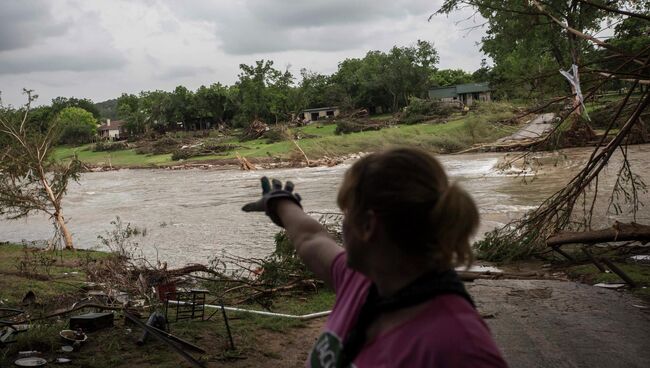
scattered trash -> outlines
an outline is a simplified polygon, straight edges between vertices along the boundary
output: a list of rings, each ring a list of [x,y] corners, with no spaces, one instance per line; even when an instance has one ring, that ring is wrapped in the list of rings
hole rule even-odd
[[[630,259],[636,262],[643,263],[650,263],[650,255],[636,255],[631,257],[630,258]]]
[[[166,326],[166,320],[164,316],[159,312],[153,312],[149,317],[147,322],[147,326],[151,326],[161,330],[164,330]],[[149,334],[148,330],[144,329],[143,334],[139,340],[135,343],[139,346],[144,345]]]
[[[110,312],[104,312],[100,313],[89,313],[81,315],[74,316],[70,318],[70,330],[76,330],[80,329],[84,331],[91,332],[99,330],[104,328],[113,326],[114,318],[114,314]]]
[[[72,360],[68,358],[62,357],[58,357],[60,358],[56,358],[54,361],[55,364],[66,364],[71,362]]]
[[[26,358],[22,358],[18,359],[13,363],[17,366],[22,367],[36,367],[43,366],[47,364],[47,362],[45,359],[38,357],[30,357]]]
[[[592,286],[599,287],[609,289],[618,289],[622,288],[626,286],[626,284],[622,283],[611,283],[613,284],[607,283],[599,283]]]
[[[86,334],[81,331],[67,330],[64,330],[60,331],[60,336],[67,342],[71,342],[77,344],[82,343],[86,341],[88,337]]]
[[[193,350],[197,349],[205,354],[205,350],[202,349],[184,341],[172,335],[146,324],[133,315],[128,311],[124,309],[124,314],[125,318],[136,324],[139,327],[149,332],[154,337],[174,350],[193,366],[198,367],[204,367],[204,364],[193,357],[183,349],[191,348]]]
[[[21,357],[29,357],[40,354],[40,352],[38,351],[33,350],[29,351],[19,351],[18,354]]]
[[[61,347],[61,352],[66,353],[70,353],[74,351],[74,347],[69,345],[65,345]]]
[[[634,304],[631,306],[641,309],[647,309],[650,307],[643,305],[638,305]]]

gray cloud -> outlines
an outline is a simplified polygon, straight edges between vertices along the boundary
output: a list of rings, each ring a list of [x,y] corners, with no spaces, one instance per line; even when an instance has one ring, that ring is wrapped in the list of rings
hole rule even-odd
[[[69,27],[63,23],[58,23],[53,20],[48,2],[35,0],[16,0],[3,2],[0,14],[0,52],[10,50],[18,49],[30,46],[36,43],[40,38],[55,36],[63,34]]]
[[[377,24],[383,22],[389,28],[391,20],[402,19],[408,16],[422,16],[422,22],[426,22],[426,16],[434,10],[436,1],[424,0],[361,0],[357,1],[343,0],[313,0],[309,1],[295,0],[240,0],[235,5],[204,1],[192,2],[192,6],[167,0],[167,6],[182,17],[211,23],[215,25],[222,49],[228,54],[243,55],[294,50],[323,51],[339,51],[357,48],[378,35]]]
[[[67,52],[42,52],[29,50],[33,52],[26,52],[14,53],[0,57],[0,74],[17,74],[37,72],[70,71],[84,72],[85,71],[95,71],[117,69],[123,66],[126,62],[121,55],[108,52],[73,53]]]
[[[178,79],[197,76],[214,72],[214,69],[209,67],[201,66],[180,65],[176,65],[168,68],[160,73],[155,74],[156,77],[165,80],[169,80]]]

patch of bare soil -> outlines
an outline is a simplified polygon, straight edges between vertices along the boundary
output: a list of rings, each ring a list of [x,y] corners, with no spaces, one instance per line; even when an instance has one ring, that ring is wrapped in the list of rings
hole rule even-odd
[[[320,333],[325,323],[325,318],[320,318],[306,322],[304,326],[289,329],[283,332],[277,332],[266,330],[260,330],[255,338],[256,342],[255,346],[250,349],[242,359],[235,359],[225,362],[211,362],[206,366],[211,367],[230,367],[234,368],[274,366],[279,367],[304,367],[308,354]]]

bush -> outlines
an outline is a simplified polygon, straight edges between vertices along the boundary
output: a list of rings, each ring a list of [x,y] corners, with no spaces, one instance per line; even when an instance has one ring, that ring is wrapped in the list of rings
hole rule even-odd
[[[150,143],[147,142],[140,145],[136,150],[137,154],[154,154],[154,155],[171,153],[178,148],[181,143],[177,140],[169,136],[164,136],[159,139],[154,141]]]
[[[278,125],[273,127],[269,130],[264,133],[263,136],[268,144],[279,142],[292,139],[291,131],[289,129],[286,125]]]
[[[109,152],[128,149],[129,147],[127,142],[119,141],[121,142],[98,142],[94,145],[92,150],[95,152]]]
[[[357,132],[367,131],[374,130],[379,130],[387,126],[385,123],[380,123],[368,121],[356,120],[339,120],[336,122],[337,126],[334,133],[338,135],[343,134],[347,134]]]
[[[459,109],[458,107],[452,104],[433,100],[414,98],[412,98],[408,106],[404,108],[401,118],[401,122],[412,121],[411,124],[431,118],[443,118],[449,116]],[[415,121],[420,118],[422,120]]]

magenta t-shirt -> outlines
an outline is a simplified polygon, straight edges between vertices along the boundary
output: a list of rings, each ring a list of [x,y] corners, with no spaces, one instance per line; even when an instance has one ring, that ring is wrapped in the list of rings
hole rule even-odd
[[[352,364],[357,367],[471,367],[478,368],[507,366],[494,342],[486,325],[477,312],[463,297],[453,294],[443,294],[428,301],[425,309],[403,324],[381,334],[367,342]],[[334,258],[331,268],[332,285],[336,293],[336,301],[323,332],[312,349],[307,362],[307,367],[318,368],[325,367],[334,368],[342,347],[342,341],[353,326],[364,303],[371,283],[367,277],[347,267],[345,251]]]

